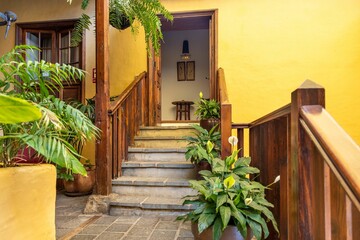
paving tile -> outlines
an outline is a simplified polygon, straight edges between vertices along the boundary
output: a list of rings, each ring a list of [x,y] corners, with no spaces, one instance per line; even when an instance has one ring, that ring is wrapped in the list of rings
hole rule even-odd
[[[89,225],[89,226],[83,229],[79,234],[99,234],[103,232],[107,227],[108,226],[100,225]]]
[[[119,233],[109,232],[105,232],[103,233],[96,238],[96,240],[117,240],[121,239],[122,236],[123,238],[124,233]]]
[[[75,235],[75,236],[70,239],[72,240],[91,240],[95,239],[97,235]]]
[[[153,228],[144,228],[143,226],[139,225],[140,226],[135,226],[128,232],[128,236],[135,236],[140,237],[138,236],[146,237],[150,236],[151,232],[152,234]]]
[[[140,217],[136,216],[121,216],[117,218],[116,223],[123,223],[132,224],[136,222]]]
[[[120,239],[122,240],[145,240],[146,238],[145,236],[145,238],[142,236],[124,236],[124,237]]]
[[[150,239],[151,240],[174,240],[174,239],[176,235],[176,231],[172,231],[158,230],[154,230],[154,231],[151,236]]]
[[[108,232],[127,232],[129,230],[132,225],[130,224],[113,223],[113,224],[109,226],[106,230]]]
[[[85,216],[79,217],[79,216],[69,221],[63,223],[59,223],[55,226],[58,228],[75,228],[77,227],[92,217],[93,216]]]
[[[118,216],[109,216],[103,215],[105,216],[102,216],[94,222],[94,224],[99,225],[109,225],[116,221],[118,218]]]
[[[63,228],[65,229],[56,229],[56,239],[58,239],[62,237],[68,233],[72,231],[72,229],[67,229]]]
[[[136,224],[135,226],[141,226],[146,228],[153,227],[158,223],[159,219],[157,218],[148,218],[142,217]]]
[[[177,230],[179,228],[180,224],[180,222],[174,222],[166,221],[162,221],[160,222],[156,225],[156,229],[174,230]]]
[[[193,237],[193,235],[191,230],[181,229],[180,229],[179,233],[179,237],[191,237],[189,238]]]
[[[194,237],[179,237],[175,240],[194,240]]]

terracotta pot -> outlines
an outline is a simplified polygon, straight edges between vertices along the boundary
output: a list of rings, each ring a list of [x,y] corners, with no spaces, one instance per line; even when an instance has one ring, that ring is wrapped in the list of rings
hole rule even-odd
[[[87,177],[83,176],[79,174],[74,174],[74,181],[68,181],[64,180],[63,183],[64,183],[65,195],[72,196],[80,196],[84,195],[91,194],[95,183],[95,170],[87,170]]]
[[[215,126],[218,124],[217,131],[221,130],[220,129],[220,119],[212,118],[208,119],[201,119],[200,122],[200,126],[205,129],[209,131]]]
[[[248,234],[247,238],[243,238],[241,234],[238,230],[236,226],[230,225],[224,230],[224,231],[221,236],[220,240],[251,240],[252,238],[252,234]],[[213,235],[212,227],[210,227],[206,229],[200,234],[198,232],[198,227],[197,223],[191,223],[191,229],[194,236],[194,240],[211,240]],[[249,233],[249,228],[248,231]]]
[[[208,161],[202,161],[197,164],[195,164],[196,175],[196,179],[199,180],[203,179],[201,175],[200,176],[199,171],[206,170],[212,171],[211,166]]]

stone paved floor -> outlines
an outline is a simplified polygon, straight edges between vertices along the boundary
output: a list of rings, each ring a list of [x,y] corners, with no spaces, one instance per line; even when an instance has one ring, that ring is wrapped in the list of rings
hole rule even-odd
[[[58,192],[56,206],[56,236],[58,240],[93,240],[91,239],[100,240],[193,240],[193,236],[190,229],[190,223],[184,223],[175,221],[175,217],[162,217],[148,216],[144,217],[134,216],[110,216],[106,215],[98,216],[81,214],[87,200],[87,196],[81,197],[68,197]]]

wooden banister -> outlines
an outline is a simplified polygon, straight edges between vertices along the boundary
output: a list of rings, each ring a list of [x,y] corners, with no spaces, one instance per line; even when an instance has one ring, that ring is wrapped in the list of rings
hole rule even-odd
[[[112,162],[112,177],[113,179],[121,176],[122,170],[122,165],[123,161],[127,160],[128,152],[128,147],[134,143],[134,138],[141,126],[147,126],[149,123],[149,112],[148,89],[149,86],[146,72],[143,72],[134,79],[134,80],[115,101],[111,103],[110,109],[108,112],[108,116],[110,119],[110,131],[111,147],[110,151]]]
[[[273,120],[287,115],[290,114],[291,108],[291,104],[288,104],[284,106],[262,117],[250,123],[249,126],[250,128],[253,127],[260,125]]]
[[[303,120],[302,125],[306,128],[307,132],[317,144],[317,147],[320,148],[324,158],[329,166],[336,176],[348,195],[355,204],[358,210],[360,210],[360,148],[351,138],[336,122],[326,110],[322,106],[315,105],[311,106],[302,106],[300,113]]]

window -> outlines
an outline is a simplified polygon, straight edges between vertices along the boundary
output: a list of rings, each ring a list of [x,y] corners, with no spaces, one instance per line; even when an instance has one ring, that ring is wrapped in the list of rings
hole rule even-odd
[[[83,69],[85,68],[84,64],[84,44],[80,43],[78,47],[71,47],[70,43],[73,27],[77,20],[67,20],[63,21],[50,22],[22,23],[16,24],[16,40],[17,44],[25,44],[35,46],[41,50],[30,55],[30,60],[45,60],[53,63],[57,62],[61,64],[68,64]],[[84,95],[83,88],[84,90],[83,81],[78,81],[69,83],[65,82],[63,83],[64,87],[54,94],[65,101],[74,100],[82,101]]]

